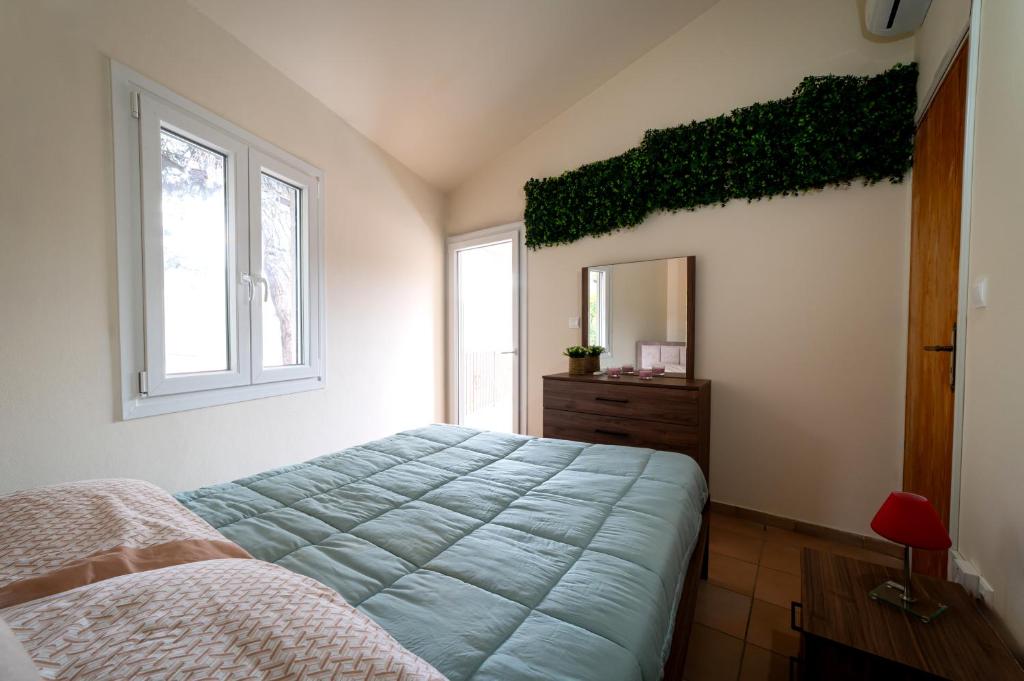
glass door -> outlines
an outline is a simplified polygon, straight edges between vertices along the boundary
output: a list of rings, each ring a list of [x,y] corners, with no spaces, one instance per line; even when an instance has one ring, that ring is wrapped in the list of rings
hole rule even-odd
[[[513,230],[454,240],[449,245],[450,306],[452,339],[451,371],[453,396],[450,403],[451,419],[458,424],[480,429],[507,432],[519,432],[519,388],[520,376],[519,335],[519,231]]]

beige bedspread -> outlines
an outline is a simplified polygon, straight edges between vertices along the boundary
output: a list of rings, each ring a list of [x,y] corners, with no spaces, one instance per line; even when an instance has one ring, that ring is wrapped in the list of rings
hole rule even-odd
[[[207,523],[183,507],[167,493],[152,484],[137,480],[116,479],[75,482],[17,492],[0,498],[0,609],[120,575],[201,560],[250,557],[245,550],[226,539]]]
[[[74,680],[144,679],[186,681],[213,679],[234,680],[445,681],[439,672],[396,642],[385,630],[351,606],[333,590],[287,569],[256,560],[158,487],[140,480],[88,480],[0,496],[0,618],[7,623],[44,678]]]
[[[444,681],[443,675],[404,648],[374,622],[344,601],[335,591],[281,567],[255,560],[224,559],[199,562],[121,576],[0,611],[46,679],[172,679],[183,681],[206,679],[236,680]]]

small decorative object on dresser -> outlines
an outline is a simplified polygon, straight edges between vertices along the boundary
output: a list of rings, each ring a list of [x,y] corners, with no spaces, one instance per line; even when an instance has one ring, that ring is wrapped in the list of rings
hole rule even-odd
[[[569,375],[584,375],[588,373],[588,369],[589,359],[587,353],[587,348],[583,346],[570,346],[563,351],[563,354],[569,358]]]
[[[963,681],[1024,681],[1024,671],[987,621],[973,599],[961,585],[921,575],[914,579],[917,594],[948,604],[948,613],[926,625],[913,615],[872,599],[868,592],[872,586],[888,579],[899,580],[898,570],[829,553],[804,548],[801,561],[801,602],[791,604],[791,627],[801,634],[801,657],[790,659],[801,671],[793,679],[839,681],[863,680],[882,681],[934,681],[942,678]]]
[[[600,371],[600,359],[602,354],[605,350],[604,346],[596,345],[587,346],[587,371],[590,373],[596,373]]]

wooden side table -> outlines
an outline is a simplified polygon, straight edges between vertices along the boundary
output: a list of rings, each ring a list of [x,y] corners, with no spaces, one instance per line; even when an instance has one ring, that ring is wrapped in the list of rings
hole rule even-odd
[[[791,615],[793,628],[801,633],[801,657],[797,665],[801,681],[820,679],[840,681],[851,679],[921,680],[946,679],[970,681],[1024,681],[1024,671],[982,615],[969,594],[958,584],[915,575],[914,580],[915,591],[947,604],[949,610],[927,624],[886,603],[872,600],[868,591],[888,579],[902,580],[898,570],[805,548],[802,554],[801,603],[793,603]]]

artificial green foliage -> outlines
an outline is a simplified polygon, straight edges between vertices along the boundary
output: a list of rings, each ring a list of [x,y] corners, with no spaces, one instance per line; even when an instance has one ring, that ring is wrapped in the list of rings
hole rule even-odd
[[[597,345],[589,345],[591,346],[586,346],[587,356],[594,357],[599,357],[605,351],[605,347]]]
[[[739,199],[753,200],[800,193],[829,186],[846,185],[859,178],[867,185],[886,180],[899,184],[912,164],[917,66],[900,64],[877,76],[814,76],[805,78],[788,98],[744,107],[721,116],[665,129],[647,131],[640,145],[616,157],[582,166],[552,178],[530,179],[526,184],[526,244],[533,249],[601,235],[640,224],[651,212],[689,210]]]
[[[567,347],[563,352],[564,355],[573,358],[582,358],[587,356],[589,347],[576,345]]]

